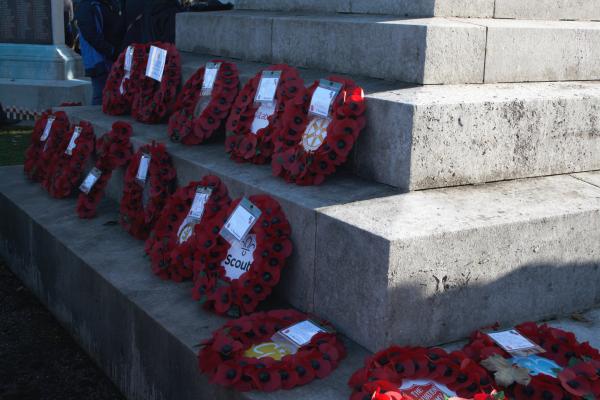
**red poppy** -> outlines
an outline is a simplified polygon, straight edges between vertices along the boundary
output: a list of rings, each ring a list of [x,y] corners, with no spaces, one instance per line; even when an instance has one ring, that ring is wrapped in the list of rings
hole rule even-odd
[[[110,115],[123,115],[130,112],[133,100],[136,94],[140,89],[140,83],[143,79],[147,61],[148,45],[144,44],[131,44],[133,51],[132,64],[129,79],[125,75],[125,60],[128,49],[124,50],[113,64],[105,86],[103,92],[103,112]]]

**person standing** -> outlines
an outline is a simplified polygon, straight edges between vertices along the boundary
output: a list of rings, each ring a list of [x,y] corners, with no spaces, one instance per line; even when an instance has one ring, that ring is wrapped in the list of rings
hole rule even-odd
[[[80,45],[86,76],[91,77],[93,90],[92,105],[102,105],[102,92],[109,74],[111,66],[118,56],[123,36],[124,26],[119,0],[81,0],[76,3],[75,16],[80,34]]]

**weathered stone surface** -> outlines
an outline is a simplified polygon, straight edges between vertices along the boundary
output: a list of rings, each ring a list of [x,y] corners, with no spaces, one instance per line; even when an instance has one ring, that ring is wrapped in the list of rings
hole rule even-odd
[[[530,0],[526,1],[516,0],[495,0],[495,18],[535,19],[548,20],[600,20],[600,8],[596,0],[563,0],[559,1],[553,0]]]
[[[0,78],[15,79],[54,80],[61,80],[74,79],[83,77],[83,65],[81,57],[75,53],[65,45],[31,45],[0,43]]]
[[[15,80],[0,78],[0,102],[4,107],[13,106],[41,112],[66,102],[80,102],[84,104],[88,103],[91,98],[91,82],[84,80],[37,80],[21,79]]]
[[[589,173],[584,173],[576,174],[572,175],[576,178],[596,186],[600,187],[600,173],[596,172],[587,172]]]

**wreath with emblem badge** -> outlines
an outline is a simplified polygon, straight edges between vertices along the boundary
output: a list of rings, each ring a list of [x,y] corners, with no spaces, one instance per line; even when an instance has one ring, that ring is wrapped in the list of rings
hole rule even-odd
[[[270,392],[282,389],[288,390],[311,382],[316,379],[323,379],[336,369],[340,362],[346,355],[344,345],[335,333],[322,332],[315,335],[309,343],[299,348],[296,353],[278,352],[276,348],[266,356],[256,353],[256,347],[269,342],[274,335],[281,330],[308,319],[307,315],[294,310],[275,310],[273,311],[257,313],[228,322],[213,334],[212,338],[202,343],[198,358],[201,372],[208,375],[213,383],[243,392],[254,390]],[[320,325],[328,327],[327,323],[321,321]],[[247,355],[249,351],[255,353],[251,356]]]
[[[235,317],[252,313],[260,303],[266,299],[280,280],[281,271],[292,252],[291,227],[279,203],[268,195],[249,196],[249,201],[261,210],[261,215],[243,240],[233,245],[219,235],[228,218],[240,203],[241,199],[234,201],[229,209],[220,214],[220,218],[202,226],[202,233],[198,235],[198,250],[196,256],[200,263],[196,264],[193,293],[193,298],[201,302],[205,308],[220,314]],[[239,273],[239,277],[233,279],[227,276],[226,266]]]
[[[169,118],[168,133],[171,140],[188,145],[195,145],[200,144],[209,139],[222,127],[230,112],[239,90],[239,75],[236,64],[220,60],[214,60],[210,62],[220,64],[212,92],[210,96],[202,96],[202,89],[206,66],[201,67],[197,72],[188,79],[179,95],[175,109],[178,110]]]
[[[153,143],[140,148],[132,158],[124,178],[124,190],[120,206],[120,221],[125,230],[137,239],[146,240],[154,226],[175,186],[177,174],[172,162],[171,158],[163,144]],[[137,175],[143,155],[149,155],[150,159],[144,183],[138,180]]]
[[[346,162],[348,156],[366,123],[365,114],[365,104],[363,90],[352,81],[346,79],[333,76],[329,80],[343,85],[332,105],[330,118],[309,118],[309,109],[313,94],[319,86],[318,80],[305,91],[287,104],[282,117],[282,121],[276,134],[275,152],[272,158],[272,169],[274,175],[282,177],[287,181],[301,185],[317,185],[322,183],[328,175],[333,174],[338,167]]]
[[[254,76],[241,90],[234,104],[226,126],[226,150],[234,161],[241,162],[249,162],[257,164],[264,164],[269,162],[274,150],[275,129],[282,115],[286,103],[305,90],[303,81],[296,69],[287,65],[282,64],[268,67]],[[274,113],[267,118],[267,126],[257,130],[256,135],[252,131],[252,126],[257,113],[260,107],[254,104],[255,97],[262,75],[263,71],[281,71],[281,77],[275,94],[276,105]]]
[[[133,51],[132,62],[130,76],[126,78],[125,64],[126,56],[128,49],[125,49],[119,56],[112,67],[103,91],[103,113],[110,115],[123,115],[130,112],[135,95],[140,88],[140,83],[144,76],[148,52],[148,45],[144,44],[131,44]]]
[[[37,182],[43,182],[46,176],[52,173],[51,169],[55,168],[52,161],[62,143],[64,135],[68,132],[70,123],[66,113],[61,111],[55,112],[48,111],[43,113],[41,117],[35,122],[30,144],[25,153],[24,167],[24,171],[28,178]],[[42,140],[49,119],[54,118],[46,140]]]
[[[146,253],[150,258],[153,272],[162,279],[170,279],[177,282],[193,278],[194,265],[201,261],[196,255],[197,238],[203,225],[208,225],[216,218],[220,218],[222,211],[228,209],[231,201],[229,197],[227,188],[218,177],[209,175],[204,177],[201,181],[190,183],[186,186],[178,189],[168,200],[145,246]],[[200,221],[187,218],[197,192],[197,188],[209,188],[211,192]]]

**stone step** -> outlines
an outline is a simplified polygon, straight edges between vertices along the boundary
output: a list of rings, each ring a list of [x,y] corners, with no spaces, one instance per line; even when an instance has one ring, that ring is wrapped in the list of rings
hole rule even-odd
[[[594,170],[600,170],[600,120],[594,116],[600,114],[600,82],[578,82],[470,85],[437,85],[413,87],[381,80],[357,77],[356,81],[365,89],[367,105],[367,128],[361,136],[351,157],[349,167],[355,175],[407,191]],[[186,79],[213,57],[183,53],[183,74]],[[242,82],[246,82],[266,64],[232,60],[238,65]],[[301,69],[301,73],[307,84],[328,75],[325,71]]]
[[[274,63],[283,62],[298,66],[419,84],[444,84],[584,80],[600,80],[600,23],[588,22],[442,18],[402,19],[392,16],[348,14],[330,14],[322,15],[296,12],[238,11],[203,13],[182,13],[177,15],[177,45],[180,50],[260,62]]]
[[[0,168],[0,255],[17,275],[35,294],[114,382],[128,399],[152,400],[169,399],[275,400],[285,396],[288,400],[313,399],[342,400],[351,395],[346,383],[353,372],[360,367],[368,352],[349,340],[345,340],[348,356],[330,377],[290,391],[269,393],[238,393],[212,385],[198,372],[196,355],[199,343],[224,323],[225,319],[207,313],[190,299],[190,285],[162,281],[152,275],[143,257],[143,245],[110,222],[117,219],[115,202],[103,201],[99,207],[100,217],[94,220],[79,220],[74,213],[75,200],[51,200],[39,185],[24,181],[21,166]],[[592,346],[600,349],[600,310],[591,310],[576,321],[568,318],[551,321],[551,325],[574,332],[580,341],[589,341]],[[459,348],[463,343],[452,343],[447,349]],[[455,309],[451,315],[460,315],[463,310]],[[370,317],[365,323],[373,323]]]
[[[294,254],[277,293],[295,307],[327,318],[337,325],[343,333],[371,351],[393,342],[431,344],[449,342],[465,336],[473,329],[498,321],[506,324],[529,318],[534,319],[590,307],[600,301],[600,251],[597,246],[600,236],[600,187],[591,184],[600,178],[600,172],[571,177],[567,175],[465,187],[431,190],[401,194],[386,186],[339,174],[320,187],[295,187],[271,176],[269,166],[240,165],[228,160],[221,143],[191,148],[168,142],[167,147],[172,156],[182,185],[209,173],[219,176],[229,188],[233,197],[263,193],[271,194],[281,203],[293,228]],[[92,121],[97,134],[107,131],[116,118],[104,116],[95,107],[67,109],[72,123],[82,119]],[[149,126],[132,122],[135,146],[166,138],[166,126]],[[119,199],[121,174],[115,174],[110,185],[109,196]],[[379,324],[364,324],[371,320],[383,321]],[[456,310],[465,311],[459,316],[454,315]],[[421,315],[432,315],[426,322]],[[499,302],[496,292],[503,293]]]
[[[431,0],[425,1],[403,0],[305,0],[236,0],[236,9],[279,11],[307,11],[325,13],[352,13],[385,14],[407,17],[465,17],[488,18],[536,19],[549,20],[600,20],[600,9],[597,4],[596,0],[530,0],[526,1],[516,0],[476,0],[472,1],[450,0]]]

